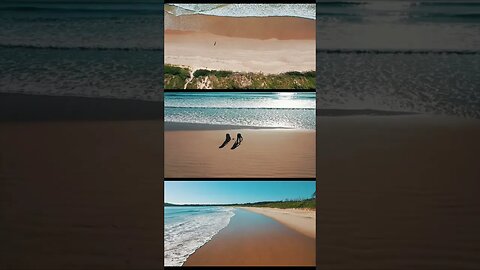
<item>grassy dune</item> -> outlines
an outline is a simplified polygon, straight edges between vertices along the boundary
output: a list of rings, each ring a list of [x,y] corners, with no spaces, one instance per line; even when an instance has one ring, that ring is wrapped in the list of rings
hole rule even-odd
[[[169,65],[165,65],[164,68],[164,81],[165,89],[183,89],[187,79],[190,77],[190,71],[189,69],[176,66]]]
[[[187,89],[315,89],[315,71],[303,72],[298,72],[294,71],[278,74],[272,74],[236,72],[219,70],[213,70],[199,69],[194,72],[192,80],[187,84]],[[182,89],[187,81],[190,77],[191,69],[170,65],[165,65],[165,89]]]

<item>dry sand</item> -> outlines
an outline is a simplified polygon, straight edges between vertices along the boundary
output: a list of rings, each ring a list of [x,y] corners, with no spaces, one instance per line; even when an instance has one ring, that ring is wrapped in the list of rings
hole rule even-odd
[[[260,207],[242,207],[242,209],[252,211],[256,213],[262,214],[271,218],[305,235],[314,239],[316,238],[316,210],[300,209],[285,209]]]
[[[315,240],[297,232],[268,217],[248,211],[238,209],[227,227],[222,230],[203,246],[197,250],[188,258],[184,266],[218,266],[222,265],[227,266],[315,266]]]
[[[235,18],[199,15],[180,16],[176,17],[165,13],[165,63],[170,64],[186,66],[196,69],[202,68],[209,69],[249,72],[278,73],[289,71],[310,71],[315,70],[316,59],[315,52],[316,47],[315,34],[316,25],[314,20],[288,17],[282,18]]]
[[[163,217],[162,208],[163,184],[162,179],[163,167],[158,165],[163,156],[163,139],[162,102],[149,102],[137,100],[15,94],[0,93],[0,269],[154,269],[160,269],[163,264]]]
[[[318,264],[325,269],[480,269],[480,235],[477,230],[480,226],[480,168],[479,164],[480,142],[480,120],[435,116],[412,115],[414,116],[318,117],[317,143],[317,159],[318,173],[317,178],[319,227]]]
[[[311,178],[315,177],[315,131],[297,130],[260,129],[256,130],[252,129],[200,130],[178,131],[166,131],[164,135],[165,145],[165,178],[190,177],[197,178],[224,177],[228,178],[261,177],[281,178],[286,177]],[[225,139],[226,132],[235,138],[237,133],[241,133],[244,139],[241,145],[234,150],[230,149],[233,144],[233,140],[223,149],[218,148]]]
[[[59,121],[37,122],[0,122],[0,269],[160,269],[163,264],[163,205],[162,158],[163,152],[162,139],[162,120],[150,121]]]

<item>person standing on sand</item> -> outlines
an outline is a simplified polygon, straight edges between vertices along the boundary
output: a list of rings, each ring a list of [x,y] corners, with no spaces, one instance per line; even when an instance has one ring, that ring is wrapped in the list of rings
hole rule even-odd
[[[234,149],[238,147],[239,145],[240,147],[240,145],[243,140],[243,138],[240,132],[239,134],[238,132],[237,137],[237,138],[234,144],[231,149],[233,150]]]
[[[219,148],[223,148],[226,144],[229,144],[227,143],[231,140],[231,136],[227,133],[226,135],[226,139],[225,140],[222,144],[222,145],[219,146]]]

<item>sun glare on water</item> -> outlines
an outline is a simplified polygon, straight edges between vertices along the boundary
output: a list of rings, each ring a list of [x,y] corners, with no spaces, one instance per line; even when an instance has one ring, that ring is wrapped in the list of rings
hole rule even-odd
[[[292,99],[294,97],[295,93],[289,93],[281,92],[276,94],[278,95],[280,99]]]

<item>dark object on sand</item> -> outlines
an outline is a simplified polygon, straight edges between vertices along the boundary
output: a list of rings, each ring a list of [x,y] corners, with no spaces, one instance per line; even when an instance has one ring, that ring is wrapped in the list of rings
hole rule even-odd
[[[243,140],[243,138],[241,134],[239,132],[237,135],[237,138],[234,144],[231,149],[232,149],[232,150],[237,148],[239,145],[240,147],[240,145]]]
[[[225,140],[222,144],[223,145],[219,146],[219,148],[223,148],[226,144],[229,144],[227,143],[231,140],[231,136],[227,133],[226,135],[226,139]]]
[[[216,40],[214,43],[214,47],[216,44]]]

